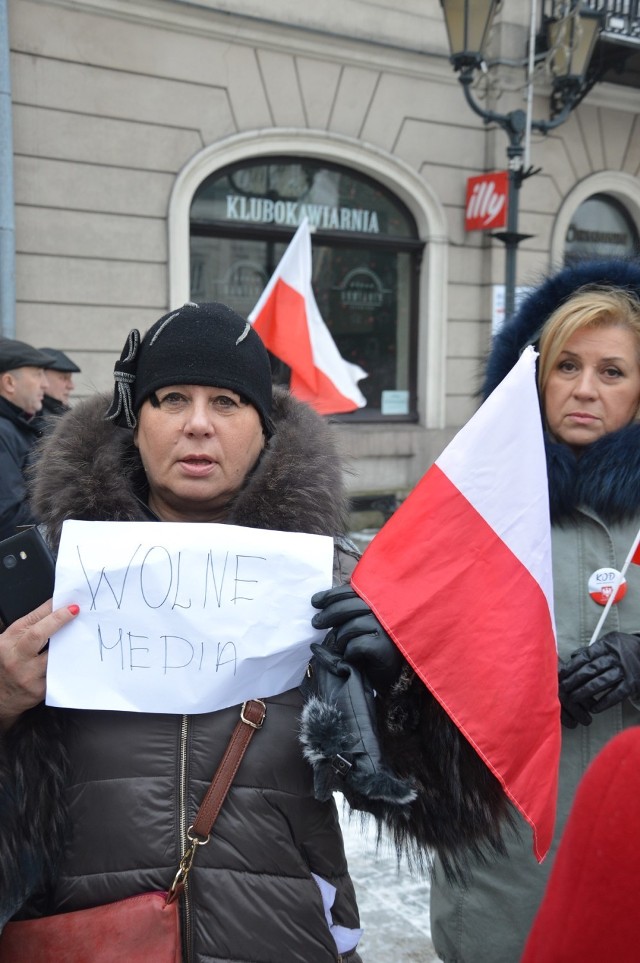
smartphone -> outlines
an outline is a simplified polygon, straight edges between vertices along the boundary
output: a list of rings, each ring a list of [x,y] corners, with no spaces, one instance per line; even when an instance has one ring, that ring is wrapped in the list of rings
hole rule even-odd
[[[33,610],[53,595],[55,576],[55,561],[47,545],[38,529],[34,527],[22,531],[0,542],[0,618],[5,627]]]

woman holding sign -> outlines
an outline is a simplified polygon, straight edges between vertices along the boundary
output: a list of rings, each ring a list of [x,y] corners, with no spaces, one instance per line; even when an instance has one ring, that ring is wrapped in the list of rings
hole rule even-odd
[[[266,714],[245,753],[224,800],[209,845],[198,845],[187,886],[180,897],[184,960],[274,963],[358,963],[359,920],[332,792],[343,788],[353,805],[385,818],[393,809],[400,846],[406,833],[450,851],[463,840],[494,839],[504,800],[496,782],[421,684],[415,680],[366,606],[347,588],[316,592],[314,625],[338,644],[322,650],[330,665],[315,666],[312,700],[306,685],[266,698]],[[221,523],[256,530],[329,536],[335,587],[348,582],[358,554],[341,535],[347,521],[342,469],[329,426],[308,407],[272,385],[268,354],[251,326],[223,304],[189,304],[157,321],[143,337],[133,330],[116,365],[114,399],[99,397],[77,405],[56,429],[40,462],[33,501],[55,551],[64,521]],[[82,910],[169,887],[189,838],[189,827],[241,715],[241,706],[194,714],[45,708],[46,640],[78,614],[76,604],[53,612],[45,605],[0,634],[0,722],[5,730],[0,770],[0,923],[17,913],[23,919]],[[402,758],[404,779],[394,777],[377,742],[375,715],[385,716],[384,696],[404,677],[388,737],[389,758]],[[340,732],[318,693],[345,712]],[[313,710],[305,714],[304,754],[299,732],[304,699]],[[430,743],[437,746],[437,759],[425,766]],[[172,619],[187,596],[183,585]]]
[[[116,366],[113,400],[100,396],[77,405],[55,432],[44,455],[34,497],[54,551],[65,519],[96,521],[207,522],[334,536],[344,530],[346,511],[341,469],[328,424],[283,391],[272,392],[270,362],[261,341],[247,322],[225,306],[189,304],[157,321],[142,339],[133,331]],[[185,847],[187,832],[240,717],[240,707],[191,715],[53,709],[43,706],[46,639],[75,616],[75,607],[52,612],[46,606],[10,627],[0,638],[0,718],[6,731],[0,773],[0,907],[2,919],[67,913],[170,887]],[[258,960],[273,963],[334,963],[339,958],[357,963],[360,932],[354,890],[349,878],[335,804],[314,799],[312,774],[297,738],[303,695],[296,688],[266,700],[266,717],[247,749],[225,799],[210,844],[199,846],[181,902],[183,960]],[[346,581],[355,562],[350,544],[338,538],[334,554],[334,579]]]
[[[553,582],[558,647],[562,734],[559,795],[553,846],[542,864],[536,863],[525,821],[517,818],[517,831],[506,838],[507,853],[484,863],[472,861],[466,888],[449,884],[438,866],[431,890],[432,939],[441,959],[458,963],[517,963],[544,889],[577,787],[590,761],[615,734],[626,727],[640,725],[640,567],[631,563],[616,590],[640,526],[640,266],[636,263],[611,260],[570,265],[545,281],[524,302],[495,338],[486,373],[485,394],[489,394],[511,369],[528,343],[538,347],[538,384],[546,431],[546,449],[552,528]],[[616,597],[602,626],[600,617],[613,591]]]

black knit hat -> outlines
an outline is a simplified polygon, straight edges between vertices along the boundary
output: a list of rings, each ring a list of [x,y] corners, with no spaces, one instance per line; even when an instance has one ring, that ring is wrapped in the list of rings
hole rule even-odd
[[[167,385],[189,384],[227,388],[242,396],[257,409],[268,437],[274,432],[271,420],[272,396],[271,369],[268,354],[260,337],[246,320],[223,303],[190,303],[162,317],[147,331],[142,340],[137,329],[131,331],[114,370],[115,385],[113,401],[105,417],[123,426],[135,427],[140,406],[153,392]]]

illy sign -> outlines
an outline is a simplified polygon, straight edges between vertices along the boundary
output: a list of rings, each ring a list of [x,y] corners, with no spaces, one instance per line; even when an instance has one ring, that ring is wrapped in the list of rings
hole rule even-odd
[[[508,171],[498,171],[470,178],[467,181],[465,216],[465,231],[502,229],[506,227],[507,219]]]

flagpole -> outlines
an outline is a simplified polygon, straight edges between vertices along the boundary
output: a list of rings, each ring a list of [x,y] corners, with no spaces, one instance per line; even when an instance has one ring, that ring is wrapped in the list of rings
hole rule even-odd
[[[592,645],[597,638],[608,613],[613,603],[619,587],[622,581],[634,555],[640,544],[640,528],[637,533],[621,570],[617,576],[612,586],[612,590],[598,622],[589,642],[588,645]]]

